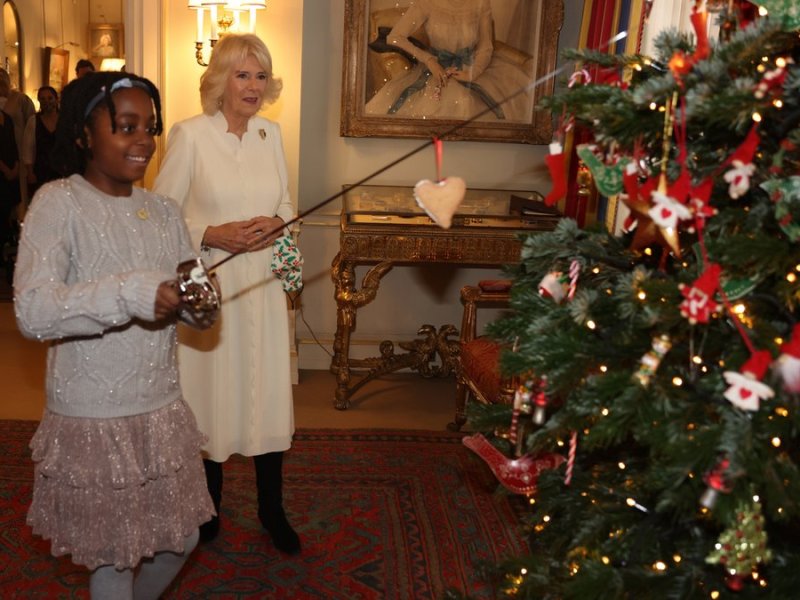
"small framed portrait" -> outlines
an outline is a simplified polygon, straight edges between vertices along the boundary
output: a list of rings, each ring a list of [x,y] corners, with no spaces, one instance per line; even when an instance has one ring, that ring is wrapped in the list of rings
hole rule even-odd
[[[66,86],[69,78],[69,51],[59,48],[45,47],[44,52],[44,59],[43,72],[45,76],[47,84],[51,86],[59,92]]]
[[[100,64],[104,58],[120,58],[124,57],[124,53],[123,24],[89,24],[88,34],[89,40],[88,45],[90,56],[95,64]]]
[[[340,134],[346,137],[370,136],[420,138],[440,137],[444,139],[548,144],[552,135],[552,114],[536,107],[539,100],[553,91],[559,34],[564,18],[564,0],[460,0],[345,0],[345,21],[343,79]]]

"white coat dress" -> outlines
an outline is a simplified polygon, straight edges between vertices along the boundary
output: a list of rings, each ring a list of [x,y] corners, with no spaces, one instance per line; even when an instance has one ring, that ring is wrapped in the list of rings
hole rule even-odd
[[[249,456],[289,449],[294,431],[294,423],[289,350],[289,335],[286,299],[280,282],[270,271],[272,247],[261,251],[242,254],[225,263],[218,271],[223,298],[220,318],[211,330],[195,332],[186,327],[180,329],[178,359],[184,396],[194,411],[201,431],[208,435],[209,441],[204,450],[208,458],[222,463],[233,453]],[[288,190],[288,177],[280,130],[278,124],[258,116],[252,117],[242,138],[228,132],[226,118],[219,112],[212,116],[202,114],[175,124],[168,135],[166,155],[155,183],[155,191],[172,198],[180,205],[197,252],[207,226],[249,219],[255,216],[277,216],[288,222],[295,214]],[[208,266],[227,256],[225,251],[211,249],[200,254]]]

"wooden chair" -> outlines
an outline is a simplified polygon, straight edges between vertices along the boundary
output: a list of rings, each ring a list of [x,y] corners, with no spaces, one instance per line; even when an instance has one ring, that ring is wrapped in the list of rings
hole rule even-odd
[[[489,280],[479,282],[478,286],[466,286],[461,289],[461,300],[464,306],[460,338],[461,348],[458,367],[456,373],[456,402],[454,422],[448,424],[448,429],[458,431],[466,421],[466,402],[471,397],[482,403],[497,403],[512,404],[517,385],[516,378],[503,378],[500,373],[499,360],[502,345],[486,337],[477,336],[477,307],[483,306],[507,307],[510,299],[511,280]]]

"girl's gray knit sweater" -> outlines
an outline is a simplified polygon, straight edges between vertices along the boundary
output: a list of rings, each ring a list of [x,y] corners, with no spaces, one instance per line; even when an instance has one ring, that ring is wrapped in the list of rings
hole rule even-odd
[[[176,322],[154,322],[155,293],[160,283],[175,278],[177,264],[194,256],[186,226],[174,201],[135,187],[130,197],[107,196],[78,175],[46,184],[37,194],[25,218],[14,277],[15,309],[18,325],[24,336],[52,342],[48,351],[47,382],[47,409],[63,416],[106,418],[142,414],[165,406],[181,396],[176,363]]]

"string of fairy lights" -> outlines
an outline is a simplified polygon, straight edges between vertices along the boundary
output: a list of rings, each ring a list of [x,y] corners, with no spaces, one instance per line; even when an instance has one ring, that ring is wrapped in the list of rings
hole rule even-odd
[[[723,300],[718,310],[713,312],[713,319],[727,315],[736,325],[737,330],[747,348],[756,351],[746,331],[754,328],[754,320],[744,300],[730,301],[721,286],[718,291]],[[641,369],[634,375],[645,387],[657,370],[661,359],[670,347],[669,337],[663,335],[654,337],[652,350],[642,357]],[[666,165],[671,151],[670,147],[677,97],[673,96],[665,102],[652,101],[648,108],[665,114],[663,157],[657,163],[663,166],[662,174],[666,174]],[[708,329],[703,329],[700,340],[695,340],[694,333],[689,341],[688,369],[689,377],[694,379],[708,373],[710,367],[703,355]],[[615,497],[621,504],[647,515],[652,511],[633,496],[595,483],[590,488],[592,493]],[[771,58],[764,55],[757,69],[765,81],[788,68],[792,61],[786,57]],[[513,596],[522,586],[529,571],[523,567],[506,575],[509,585],[508,593]],[[749,578],[761,588],[767,588],[768,582],[755,565],[750,571],[740,573],[731,567],[725,568],[729,574]],[[678,552],[670,557],[654,561],[650,566],[652,572],[664,572],[682,562],[683,558]],[[770,552],[758,548],[752,541],[742,540],[739,550],[756,554],[753,565],[762,564]],[[554,525],[553,515],[543,514],[532,526],[534,532],[539,533]],[[789,419],[790,413],[786,406],[775,406],[767,419]],[[631,291],[634,299],[642,303],[651,301],[643,286],[637,284]],[[784,275],[787,283],[796,284],[800,278],[800,263]],[[588,313],[582,317],[583,326],[592,331],[598,331],[598,322]],[[576,575],[580,569],[579,555],[565,566],[570,575]],[[778,96],[768,99],[768,103],[777,111],[784,107],[784,100]],[[782,448],[783,442],[779,434],[769,438],[769,444],[776,450]],[[754,127],[763,121],[762,111],[754,110],[751,117]],[[610,408],[600,407],[595,419],[610,417]],[[675,375],[671,379],[672,386],[681,387],[686,384],[681,376]],[[700,504],[699,511],[702,516],[708,514],[713,507],[713,501],[708,505]],[[642,64],[636,64],[631,67],[638,71],[654,65],[646,58]],[[710,589],[707,596],[714,600],[721,598],[722,590]],[[757,87],[756,98],[764,98],[764,82]],[[787,341],[780,336],[772,340],[777,349]],[[704,246],[702,226],[696,228],[701,246]],[[592,266],[589,270],[594,276],[601,273],[601,266]],[[751,498],[754,505],[760,506],[760,496],[755,492]],[[607,566],[613,561],[609,556],[600,556],[601,562]],[[648,246],[641,251],[647,256],[653,256],[653,248]],[[600,364],[598,368],[600,374],[608,373],[608,366]],[[613,538],[622,535],[623,531],[610,531],[608,537]],[[568,442],[560,438],[555,441],[559,447],[564,448]],[[717,541],[714,551],[722,552],[724,544]],[[724,370],[726,361],[719,359],[716,366]],[[532,507],[536,504],[535,498],[530,494],[527,499]],[[623,461],[617,465],[622,472],[628,467]],[[587,426],[581,433],[587,437],[591,431]],[[758,12],[764,17],[767,11],[761,6]],[[704,253],[701,260],[708,264],[708,256]],[[776,507],[776,513],[783,514],[783,507]],[[697,478],[698,474],[690,472],[688,478]],[[604,291],[610,295],[614,293],[610,287]],[[662,296],[654,301],[667,302]],[[687,262],[681,262],[684,268],[689,266]],[[590,491],[583,491],[582,495],[588,496]],[[698,218],[711,217],[710,213]]]

